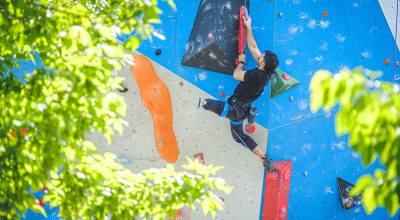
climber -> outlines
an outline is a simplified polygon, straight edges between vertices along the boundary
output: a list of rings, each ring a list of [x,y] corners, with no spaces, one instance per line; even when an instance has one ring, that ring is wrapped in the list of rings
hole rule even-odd
[[[268,50],[263,53],[261,53],[254,38],[251,26],[251,18],[248,16],[247,20],[243,17],[245,27],[247,28],[247,45],[252,55],[257,62],[258,66],[253,69],[245,71],[243,70],[246,60],[245,54],[240,54],[238,58],[239,63],[234,71],[233,76],[236,80],[240,80],[240,82],[234,91],[232,96],[228,98],[226,102],[212,99],[206,99],[202,103],[200,99],[199,105],[203,107],[206,110],[212,111],[220,116],[230,119],[231,129],[232,136],[236,142],[241,143],[255,153],[263,162],[269,172],[273,172],[273,166],[271,161],[266,154],[264,155],[254,140],[243,132],[243,121],[248,115],[251,107],[251,103],[257,99],[262,94],[273,75],[276,68],[279,64],[279,60],[276,54]]]

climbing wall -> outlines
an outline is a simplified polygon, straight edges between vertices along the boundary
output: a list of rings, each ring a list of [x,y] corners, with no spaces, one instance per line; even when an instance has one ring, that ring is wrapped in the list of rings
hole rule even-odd
[[[280,1],[252,1],[249,8],[252,19],[254,35],[261,50],[273,49],[280,59],[280,68],[300,81],[299,85],[270,100],[270,83],[256,104],[261,114],[255,119],[260,125],[269,130],[267,152],[273,160],[281,161],[292,160],[292,168],[290,190],[290,198],[297,219],[387,219],[387,212],[379,207],[371,216],[367,216],[362,206],[357,206],[347,211],[343,209],[338,192],[336,176],[354,184],[359,176],[366,173],[373,173],[374,169],[382,166],[377,162],[367,168],[361,165],[360,156],[347,146],[347,136],[339,137],[335,136],[334,119],[338,109],[326,112],[311,113],[308,87],[313,74],[320,69],[326,69],[334,73],[344,68],[351,69],[361,65],[367,68],[384,71],[381,80],[390,81],[399,80],[399,70],[394,65],[394,34],[396,7],[393,8],[393,1],[379,1],[367,0],[341,1],[325,0],[315,1],[284,0]],[[180,65],[196,16],[195,12],[199,7],[201,0],[190,1],[176,0],[178,12],[171,11],[165,3],[160,3],[164,13],[161,17],[162,23],[155,26],[155,31],[165,36],[165,40],[154,37],[152,42],[144,42],[138,50],[144,54],[213,97],[224,100],[226,95],[230,95],[238,83],[231,76]],[[241,213],[252,214],[256,204],[261,218],[263,203],[230,207],[229,198],[226,198],[226,212],[233,213],[239,208]],[[214,153],[226,157],[226,161],[247,164],[246,160],[219,151]],[[255,67],[256,63],[247,49],[247,68]],[[237,179],[234,185],[241,186],[249,182],[248,179]],[[291,209],[287,209],[287,219],[294,219]],[[163,50],[159,56],[154,54],[157,49]],[[383,64],[386,59],[392,60],[389,65]],[[245,197],[233,203],[241,204]],[[262,196],[263,188],[259,188],[259,196]],[[224,93],[224,97],[219,96],[220,91]],[[269,195],[263,195],[262,201]],[[237,153],[231,149],[230,154]],[[119,39],[124,40],[123,36]]]

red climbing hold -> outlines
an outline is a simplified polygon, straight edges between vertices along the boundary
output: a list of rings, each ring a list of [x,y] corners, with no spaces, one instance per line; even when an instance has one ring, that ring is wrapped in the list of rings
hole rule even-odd
[[[326,11],[322,11],[324,12],[322,13],[324,17],[327,17],[328,13]]]
[[[222,97],[224,97],[225,94],[223,93],[225,92],[221,92],[218,94]]]
[[[286,219],[287,214],[287,210],[285,206],[284,206],[280,209],[279,218],[282,219]]]
[[[255,131],[255,127],[254,124],[248,124],[246,127],[246,131],[249,133],[253,133]]]
[[[289,81],[290,80],[290,76],[288,74],[284,73],[285,74],[282,74],[283,79],[286,79],[284,80]]]
[[[43,187],[43,188],[38,191],[42,191],[49,190],[45,187]]]
[[[199,160],[200,163],[204,165],[205,164],[204,161],[203,153],[199,153],[193,156],[194,158]]]
[[[24,136],[27,136],[27,129],[25,128],[21,128],[21,131]]]
[[[241,54],[245,52],[245,41],[246,43],[245,28],[243,18],[245,15],[245,7],[243,6],[240,7],[239,16],[239,25],[238,42],[238,54]],[[246,18],[247,20],[247,16],[246,14]]]
[[[43,207],[44,206],[43,199],[44,198],[42,198],[38,200],[37,203],[39,205]]]
[[[389,58],[388,60],[387,58],[384,62],[384,64],[389,64],[390,62]]]
[[[212,39],[213,36],[212,33],[209,33],[208,38],[211,39]]]
[[[246,40],[245,29],[243,18],[245,15],[247,20],[247,18],[248,18],[246,13],[244,12],[246,11],[245,6],[241,6],[239,12],[239,24],[238,41],[238,55],[246,53],[245,52],[245,44]],[[239,60],[237,58],[236,60],[236,66],[240,65],[239,64]]]

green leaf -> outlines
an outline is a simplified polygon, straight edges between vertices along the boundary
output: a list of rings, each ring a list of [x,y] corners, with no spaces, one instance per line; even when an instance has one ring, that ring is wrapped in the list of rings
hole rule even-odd
[[[115,120],[113,126],[114,130],[118,132],[120,135],[121,136],[122,136],[123,130],[123,126],[120,120]]]
[[[201,203],[201,205],[204,215],[208,215],[206,214],[208,213],[210,209],[209,205],[210,207],[210,202],[206,199],[204,199]]]
[[[322,86],[324,81],[330,79],[332,76],[329,72],[324,70],[321,70],[316,72],[312,78],[310,85],[311,95],[310,100],[311,98],[311,104],[310,102],[311,109],[314,113],[315,112],[321,107],[323,103],[324,91],[327,88],[320,87]]]
[[[392,193],[392,194],[388,196],[389,200],[387,204],[390,204],[391,208],[387,210],[389,211],[391,216],[394,216],[399,209],[399,195],[395,193]]]
[[[363,204],[365,209],[367,213],[367,214],[371,214],[376,208],[377,206],[377,202],[375,196],[375,188],[366,188],[364,192],[362,197],[363,199]]]
[[[60,207],[60,216],[64,219],[104,219],[108,216],[115,216],[119,219],[149,218],[153,216],[161,219],[174,208],[182,207],[186,203],[194,208],[193,202],[189,200],[188,195],[193,195],[197,201],[207,201],[202,205],[215,217],[215,209],[220,207],[211,197],[214,193],[216,187],[227,193],[229,188],[222,182],[214,182],[219,167],[206,166],[190,161],[185,172],[177,172],[172,164],[167,166],[167,171],[160,169],[153,172],[133,173],[114,161],[114,155],[106,153],[104,157],[99,154],[95,145],[88,139],[93,131],[102,132],[110,145],[115,131],[122,133],[122,117],[126,116],[127,106],[122,96],[112,90],[121,82],[112,72],[121,69],[121,60],[125,60],[125,49],[136,50],[142,41],[139,37],[150,37],[154,30],[151,26],[152,22],[159,22],[158,16],[160,12],[156,0],[151,0],[152,5],[143,5],[143,1],[105,1],[100,4],[95,1],[78,1],[71,5],[68,1],[50,1],[45,0],[29,1],[7,1],[0,3],[0,53],[2,59],[0,83],[0,106],[8,106],[0,112],[0,147],[5,146],[6,151],[0,150],[1,161],[0,172],[6,181],[0,182],[0,219],[17,219],[29,208],[45,214],[41,206],[32,204],[36,201],[27,189],[37,190],[43,186],[50,188],[45,197],[52,207]],[[32,73],[23,77],[27,81],[22,83],[9,71],[20,67],[21,60],[31,60],[35,63]],[[125,34],[138,33],[121,46],[111,32],[120,28]],[[21,128],[27,129],[27,137],[21,132]],[[166,200],[178,198],[178,201],[170,202]],[[179,176],[181,181],[170,181]],[[164,202],[154,198],[166,198]],[[174,8],[173,1],[168,1]],[[1,205],[8,201],[7,206]]]
[[[47,217],[47,215],[43,207],[37,204],[33,204],[33,206],[29,208],[32,210],[32,211],[41,213],[44,217]]]
[[[132,51],[137,51],[135,50],[139,47],[141,40],[136,36],[132,36],[132,37],[125,41],[124,48],[129,50]]]
[[[373,180],[371,175],[367,174],[358,179],[356,184],[353,188],[349,193],[350,196],[355,196],[362,192],[362,190],[363,190],[368,187],[368,186],[372,184]]]

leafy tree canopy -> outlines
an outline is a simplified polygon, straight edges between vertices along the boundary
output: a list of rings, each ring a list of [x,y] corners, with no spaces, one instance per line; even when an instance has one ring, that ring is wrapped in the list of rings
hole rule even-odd
[[[363,204],[367,212],[371,213],[375,210],[377,206],[385,206],[392,216],[399,210],[400,183],[400,156],[400,89],[399,85],[375,80],[382,73],[365,70],[358,68],[353,71],[343,70],[334,75],[324,70],[318,71],[313,77],[310,85],[311,95],[311,108],[314,112],[323,107],[325,111],[331,109],[338,103],[341,107],[336,117],[336,131],[338,135],[349,134],[349,145],[357,152],[361,154],[363,164],[366,166],[374,162],[378,156],[380,160],[386,167],[386,171],[381,169],[376,169],[374,175],[365,175],[359,178],[356,185],[351,192],[353,196],[363,191]],[[363,75],[363,70],[368,77]]]
[[[100,219],[110,216],[114,219],[130,219],[140,216],[152,216],[156,219],[161,219],[167,214],[174,215],[174,210],[182,207],[185,203],[192,207],[195,202],[199,202],[206,214],[209,210],[214,217],[216,209],[222,209],[222,204],[212,191],[217,189],[229,194],[230,188],[225,186],[223,180],[213,176],[219,168],[211,166],[204,167],[197,162],[190,161],[185,167],[189,172],[176,172],[172,164],[161,170],[151,169],[137,174],[130,172],[114,161],[114,155],[107,153],[103,156],[99,155],[93,143],[87,140],[87,133],[94,131],[102,131],[110,143],[115,131],[122,132],[127,107],[122,97],[114,92],[123,79],[115,77],[115,71],[120,70],[123,65],[131,62],[130,55],[124,54],[126,50],[133,51],[138,47],[142,38],[151,37],[151,23],[159,22],[158,16],[161,12],[157,7],[157,0],[1,0],[0,5],[0,186],[0,218],[16,219],[29,208],[44,213],[43,208],[35,203],[35,199],[28,191],[28,185],[33,192],[47,186],[49,191],[44,198],[52,206],[59,206],[61,216],[67,219],[90,218]],[[15,72],[18,71],[22,62],[37,62],[34,72],[25,73],[23,83],[16,78]],[[120,46],[115,38],[115,34],[131,34],[134,30],[136,34]],[[169,4],[174,7],[172,0],[168,0]]]

